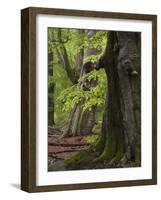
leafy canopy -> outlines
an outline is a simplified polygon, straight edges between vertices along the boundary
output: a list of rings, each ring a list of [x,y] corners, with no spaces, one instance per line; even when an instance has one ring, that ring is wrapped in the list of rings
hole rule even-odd
[[[97,80],[97,84],[96,86],[91,88],[90,91],[86,91],[82,89],[80,84],[79,83],[67,88],[68,89],[63,90],[57,98],[56,100],[56,104],[61,111],[65,112],[71,110],[74,106],[74,105],[79,103],[82,102],[82,107],[84,111],[87,110],[91,110],[92,106],[100,106],[104,105],[105,101],[105,96],[107,84],[107,80],[106,75],[104,69],[100,69],[99,71],[95,70],[94,70],[87,74],[82,77],[81,79],[84,79],[89,81],[93,80]]]
[[[90,61],[97,62],[102,53],[103,53],[106,46],[108,32],[106,31],[75,29],[58,28],[54,28],[50,27],[48,30],[48,53],[52,53],[53,59],[51,65],[47,65],[53,70],[53,74],[49,74],[48,79],[48,97],[53,98],[53,105],[48,104],[48,110],[54,110],[54,120],[56,125],[62,124],[68,115],[70,110],[74,107],[75,104],[81,103],[83,110],[90,110],[93,106],[97,105],[96,117],[97,119],[97,114],[102,116],[102,112],[104,104],[105,95],[107,83],[106,77],[105,73],[103,69],[99,71],[93,71],[87,75],[82,78],[89,80],[97,80],[98,84],[89,91],[83,91],[79,83],[74,85],[69,77],[69,73],[67,73],[67,69],[64,64],[64,49],[66,49],[69,66],[72,75],[74,75],[78,81],[80,71],[78,63],[79,63],[79,54],[81,55],[82,52],[84,52],[82,59],[82,63]],[[87,53],[89,49],[94,49],[95,53],[89,54]],[[50,88],[54,87],[54,93]]]

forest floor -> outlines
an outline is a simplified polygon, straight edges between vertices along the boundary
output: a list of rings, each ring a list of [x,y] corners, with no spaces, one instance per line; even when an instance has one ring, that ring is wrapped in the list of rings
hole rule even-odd
[[[89,145],[93,142],[88,142],[88,139],[89,135],[87,136],[78,136],[61,138],[61,132],[57,131],[55,131],[48,135],[48,170],[51,171],[61,171],[65,170],[65,167],[64,160],[68,157],[76,153],[89,147]]]
[[[111,166],[108,162],[104,160],[99,162],[93,162],[95,159],[99,154],[97,155],[98,152],[94,151],[91,155],[88,150],[92,148],[89,147],[95,143],[99,136],[98,134],[83,135],[79,136],[62,137],[62,132],[53,128],[48,130],[48,171],[62,171],[80,169],[97,169],[112,168],[133,167],[134,167],[134,163],[129,162],[125,164],[117,165],[113,165]],[[78,154],[76,153],[80,152],[81,157],[79,157],[79,159],[81,158],[80,162],[77,161],[69,165],[67,165],[67,159],[69,162],[69,160],[73,162],[73,157],[77,156]]]

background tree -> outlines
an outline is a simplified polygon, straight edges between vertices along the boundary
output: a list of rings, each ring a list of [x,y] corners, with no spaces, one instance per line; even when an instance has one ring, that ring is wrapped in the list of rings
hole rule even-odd
[[[54,93],[55,83],[51,80],[51,76],[52,78],[54,74],[53,73],[53,54],[51,46],[48,49],[48,126],[52,127],[54,124]],[[48,37],[50,38],[51,36],[50,32]]]
[[[49,115],[48,119],[54,119],[55,123],[56,124],[50,123],[49,122],[52,120],[48,120],[48,121],[49,126],[53,127],[58,127],[59,122],[63,122],[61,121],[66,117],[66,113],[57,112],[57,107],[56,105],[54,106],[57,96],[59,95],[61,90],[71,86],[72,84],[72,80],[74,83],[74,79],[73,72],[70,65],[67,65],[66,62],[68,62],[68,56],[64,62],[62,55],[65,54],[63,46],[68,42],[69,38],[64,36],[61,39],[61,32],[57,29],[49,28],[48,31],[48,58],[50,65],[48,65],[48,115]],[[50,89],[54,87],[54,91]]]
[[[106,43],[106,32],[102,31],[83,30],[67,29],[60,29],[50,28],[49,31],[52,36],[49,40],[49,43],[52,44],[52,51],[55,56],[54,61],[53,67],[54,73],[53,79],[55,84],[55,94],[54,101],[56,102],[55,111],[55,122],[59,121],[61,125],[65,118],[67,118],[64,125],[62,129],[65,135],[71,135],[86,134],[91,133],[93,127],[95,122],[95,110],[93,105],[91,103],[91,109],[82,109],[90,106],[84,106],[83,96],[77,95],[77,98],[72,99],[70,98],[65,98],[68,96],[65,91],[66,89],[69,95],[69,87],[73,85],[78,94],[82,94],[80,85],[79,80],[84,76],[83,69],[83,63],[89,61],[96,61]],[[63,82],[66,82],[65,88]],[[60,78],[62,75],[64,78]],[[91,83],[91,80],[87,81]],[[102,44],[102,47],[99,45]],[[62,95],[65,94],[66,96]]]
[[[64,127],[63,132],[64,132],[63,136],[67,136],[72,135],[72,136],[85,134],[83,135],[91,134],[95,123],[95,119],[96,105],[91,105],[91,109],[83,109],[83,107],[84,101],[82,97],[79,102],[76,102],[74,106],[71,110],[68,118]],[[104,42],[103,37],[104,37],[106,33],[104,32],[100,32],[92,30],[85,30],[78,33],[83,33],[83,38],[84,39],[80,40],[80,44],[82,47],[78,53],[79,57],[79,63],[78,67],[80,68],[80,66],[83,62],[91,60],[94,62],[97,58],[100,53],[102,52],[100,48],[100,40]],[[85,64],[84,66],[83,64],[79,70],[80,74],[79,75],[79,80],[87,73],[84,69]],[[86,80],[82,81],[85,83],[86,82],[90,83],[89,88],[88,87],[89,91],[92,86],[93,88],[92,83],[97,81],[96,80],[84,81]],[[93,70],[95,70],[93,66],[90,71],[89,69],[88,73]],[[90,67],[90,63],[88,67],[87,65],[87,69],[91,68]],[[85,85],[85,84],[81,83],[80,86]],[[88,88],[83,88],[81,89],[85,90]],[[80,53],[81,55],[81,60],[80,57]],[[70,103],[69,99],[68,102]]]

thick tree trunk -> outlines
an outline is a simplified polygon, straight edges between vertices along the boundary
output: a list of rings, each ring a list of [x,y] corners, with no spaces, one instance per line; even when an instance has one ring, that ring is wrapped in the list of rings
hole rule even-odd
[[[75,105],[73,109],[72,109],[66,122],[63,128],[63,137],[70,136],[83,135],[87,135],[92,133],[92,131],[95,121],[95,108],[93,107],[91,111],[83,111],[82,107],[82,103],[78,103],[80,104]]]
[[[140,33],[124,32],[109,32],[108,44],[104,56],[100,59],[99,66],[105,68],[108,78],[108,90],[102,128],[102,137],[97,146],[101,146],[101,154],[97,160],[107,160],[109,164],[113,165],[114,164],[125,164],[130,161],[135,166],[139,166],[141,161],[141,94],[141,78],[140,80],[141,73],[140,50]]]
[[[74,106],[74,107],[71,111],[63,129],[63,136],[67,136],[86,135],[91,134],[95,123],[95,114],[96,108],[94,107],[89,111],[90,110],[83,111],[82,106],[83,102],[80,102],[80,103]],[[77,58],[77,62],[79,74],[79,78],[83,76],[85,74],[83,70],[83,61],[84,57],[88,57],[88,56],[97,54],[97,50],[94,48],[88,48],[85,53],[84,50],[82,50],[78,53]],[[97,31],[96,31],[90,30],[92,31],[87,31],[87,33],[88,37],[90,37],[94,35]],[[92,87],[93,83],[92,80],[90,84],[89,83],[89,88]],[[80,30],[81,35],[83,32],[84,34],[84,30]],[[88,32],[89,33],[91,34],[88,35]]]

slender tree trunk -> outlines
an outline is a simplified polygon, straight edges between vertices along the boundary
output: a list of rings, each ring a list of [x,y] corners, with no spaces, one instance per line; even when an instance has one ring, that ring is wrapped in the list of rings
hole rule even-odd
[[[81,48],[78,54],[77,53],[75,60],[76,58],[77,71],[76,76],[77,74],[77,79],[79,79],[81,72],[83,64],[84,56],[84,48]],[[80,35],[84,34],[85,32],[85,30],[83,29],[79,29],[81,30],[78,30]],[[79,44],[82,45],[82,43]],[[82,40],[81,42],[83,42]]]
[[[54,124],[54,92],[55,84],[51,84],[48,88],[48,126],[53,126]],[[49,76],[53,76],[53,64],[52,66],[53,58],[53,52],[49,52],[51,53],[48,53],[48,74]]]
[[[97,161],[102,160],[107,160],[109,164],[113,165],[114,164],[125,164],[128,162],[132,162],[134,166],[139,166],[141,161],[141,135],[141,82],[140,78],[141,74],[140,51],[140,33],[124,32],[109,32],[108,44],[104,56],[100,59],[99,66],[104,67],[106,71],[108,78],[108,93],[107,93],[105,110],[103,118],[102,133],[102,137],[97,145],[101,147],[100,151],[101,153]]]
[[[74,85],[77,82],[76,77],[71,67],[67,51],[65,46],[63,42],[62,44],[62,34],[61,29],[58,29],[58,39],[61,45],[61,50],[60,52],[58,48],[56,48],[56,49],[58,56],[62,62],[64,68],[69,78]]]

